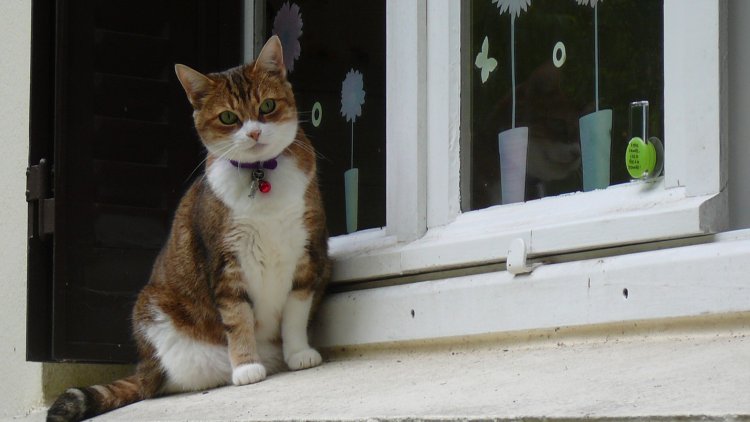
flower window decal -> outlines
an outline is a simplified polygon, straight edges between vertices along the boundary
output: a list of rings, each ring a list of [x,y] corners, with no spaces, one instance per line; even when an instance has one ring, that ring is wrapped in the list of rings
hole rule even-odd
[[[362,110],[362,106],[365,101],[365,94],[363,80],[363,75],[358,71],[351,69],[347,74],[342,84],[341,99],[341,113],[347,120],[352,122],[351,147],[351,168],[354,168],[353,160],[354,138],[353,133],[354,123],[357,117],[361,116]]]
[[[512,19],[520,16],[521,11],[526,11],[529,6],[530,6],[531,0],[492,0],[492,2],[497,4],[498,8],[500,8],[500,14],[506,13],[506,11],[510,14]],[[587,1],[585,0],[578,0],[581,1]]]
[[[347,121],[354,123],[357,117],[361,116],[361,107],[365,100],[365,94],[363,80],[363,75],[358,71],[351,69],[347,74],[342,84],[341,99],[341,114],[345,117]]]
[[[303,21],[299,6],[294,3],[285,2],[278,11],[274,19],[272,34],[279,36],[283,49],[283,58],[287,71],[291,73],[294,69],[294,63],[300,57],[301,51],[301,47],[299,39],[302,34]]]
[[[580,118],[579,123],[583,177],[583,190],[588,191],[596,189],[604,189],[610,185],[610,158],[613,109],[600,109],[600,100],[598,19],[598,3],[604,0],[576,0],[577,5],[590,6],[593,10],[594,44],[594,67],[593,71],[594,85],[594,111]]]
[[[512,100],[513,104],[512,115],[512,123],[511,128],[515,128],[516,120],[516,96],[515,53],[515,19],[520,16],[521,12],[522,11],[526,12],[531,3],[531,0],[492,0],[500,10],[499,12],[502,16],[506,11],[510,15],[511,21],[511,66],[512,88]]]
[[[522,11],[526,12],[531,4],[531,0],[491,0],[497,5],[501,16],[506,12],[510,15],[511,77],[511,95],[512,101],[511,128],[498,133],[498,146],[500,158],[501,188],[501,199],[503,204],[523,202],[525,198],[526,161],[528,146],[528,127],[516,127],[516,72],[515,49],[515,21]]]
[[[351,156],[350,167],[345,173],[345,192],[346,214],[346,222],[347,232],[351,233],[357,230],[358,200],[358,181],[359,169],[354,167],[354,124],[356,120],[362,113],[362,106],[365,101],[365,96],[363,76],[361,72],[351,69],[347,74],[342,84],[341,97],[341,114],[346,120],[351,122]]]
[[[585,6],[590,6],[594,11],[594,60],[595,96],[595,111],[599,111],[599,60],[598,25],[598,3],[604,0],[575,0],[578,5]]]

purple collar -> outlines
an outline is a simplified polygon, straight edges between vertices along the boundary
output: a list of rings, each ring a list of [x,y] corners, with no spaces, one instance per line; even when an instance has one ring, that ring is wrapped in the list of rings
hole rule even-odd
[[[276,168],[278,164],[277,159],[278,157],[265,161],[261,161],[248,163],[244,162],[240,162],[233,160],[228,160],[231,164],[238,168],[247,169],[263,169],[272,170]]]

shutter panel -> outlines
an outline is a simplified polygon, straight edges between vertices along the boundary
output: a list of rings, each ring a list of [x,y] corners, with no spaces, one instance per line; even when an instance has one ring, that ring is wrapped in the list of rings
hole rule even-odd
[[[135,350],[130,334],[130,313],[137,293],[147,281],[153,261],[166,237],[176,205],[193,178],[202,170],[197,169],[205,155],[192,125],[192,111],[173,72],[174,63],[181,62],[201,70],[215,71],[241,63],[242,0],[215,2],[204,0],[57,0],[54,83],[54,159],[55,232],[52,238],[54,259],[52,279],[51,347],[49,360],[128,362],[135,360]]]

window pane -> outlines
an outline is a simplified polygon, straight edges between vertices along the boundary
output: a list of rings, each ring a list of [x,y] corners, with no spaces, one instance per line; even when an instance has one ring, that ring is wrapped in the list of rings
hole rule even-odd
[[[321,157],[318,161],[321,185],[327,212],[329,230],[332,235],[385,226],[385,1],[364,2],[300,0],[293,2],[281,0],[270,0],[265,3],[265,36],[279,35],[285,50],[285,60],[295,93],[302,126]],[[347,226],[346,183],[359,187],[349,189],[349,222]]]
[[[462,152],[471,156],[464,160],[462,202],[464,211],[583,190],[590,190],[630,181],[624,162],[626,147],[632,136],[641,135],[630,131],[630,103],[638,101],[649,101],[649,136],[663,137],[663,1],[595,0],[482,0],[465,3],[464,17],[463,54],[464,82],[462,96],[466,122],[462,129]]]

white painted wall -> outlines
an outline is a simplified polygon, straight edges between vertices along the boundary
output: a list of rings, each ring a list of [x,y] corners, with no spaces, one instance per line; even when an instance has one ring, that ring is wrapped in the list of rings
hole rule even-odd
[[[0,375],[0,418],[22,414],[42,402],[42,365],[35,363],[27,363],[25,359],[26,289],[26,227],[27,210],[25,199],[25,172],[28,154],[31,17],[31,0],[1,0],[0,5],[0,27],[2,31],[0,38],[0,142],[2,152],[0,156],[0,247],[0,291]]]
[[[730,228],[750,228],[750,45],[750,28],[747,24],[750,19],[750,2],[743,0],[731,0],[729,4],[728,22],[729,28],[728,38],[729,48],[728,67],[729,75],[729,158]]]

